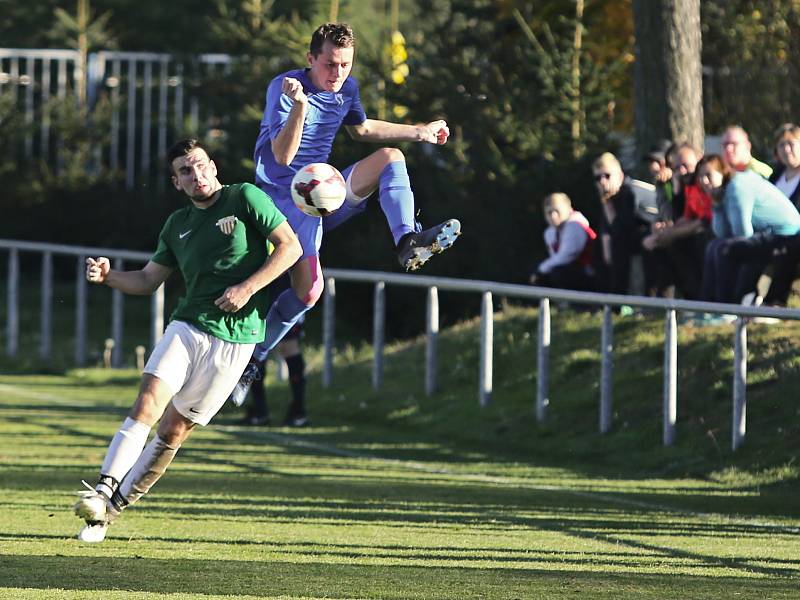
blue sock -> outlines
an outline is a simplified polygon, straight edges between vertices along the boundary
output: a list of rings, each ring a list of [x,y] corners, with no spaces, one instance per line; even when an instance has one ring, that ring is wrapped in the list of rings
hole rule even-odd
[[[402,236],[415,231],[414,206],[414,196],[410,186],[410,182],[404,161],[395,161],[386,165],[380,173],[379,182],[380,204],[389,225],[396,245]]]
[[[293,289],[289,288],[280,294],[271,306],[266,319],[266,335],[264,341],[256,345],[251,360],[260,362],[266,359],[269,351],[276,346],[285,335],[297,321],[310,307],[298,299]]]

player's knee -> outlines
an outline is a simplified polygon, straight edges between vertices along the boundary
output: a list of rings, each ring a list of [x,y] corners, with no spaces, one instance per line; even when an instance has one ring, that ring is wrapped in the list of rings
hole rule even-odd
[[[305,295],[301,298],[301,302],[306,305],[309,309],[314,306],[322,295],[324,287],[324,286],[322,277],[316,278]]]
[[[394,162],[398,162],[405,161],[404,155],[402,151],[396,148],[387,148],[381,148],[378,152],[383,160],[383,164],[388,164]]]

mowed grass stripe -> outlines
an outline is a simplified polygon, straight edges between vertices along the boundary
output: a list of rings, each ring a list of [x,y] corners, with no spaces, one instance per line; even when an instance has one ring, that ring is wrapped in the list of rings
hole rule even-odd
[[[489,463],[484,475],[475,461],[440,462],[436,447],[431,461],[391,457],[392,444],[383,444],[377,456],[364,444],[348,445],[346,428],[319,428],[292,435],[217,425],[196,432],[157,489],[112,527],[108,541],[99,547],[79,544],[72,538],[80,523],[68,511],[81,477],[93,477],[109,440],[136,388],[131,385],[104,389],[115,401],[92,406],[49,403],[46,389],[59,390],[56,380],[26,396],[0,393],[0,586],[0,598],[150,598],[157,593],[169,598],[249,597],[274,598],[528,598],[565,596],[661,598],[681,594],[691,597],[729,598],[733,589],[746,598],[792,598],[800,568],[796,535],[761,525],[756,519],[730,517],[723,512],[683,510],[685,498],[725,500],[724,488],[701,481],[659,481],[594,480],[587,474],[523,464]],[[758,515],[758,496],[741,489],[734,500],[754,502],[752,514]],[[638,500],[642,495],[661,500],[662,495],[678,500],[674,506]],[[65,397],[86,398],[78,387],[64,386]],[[100,388],[93,388],[91,396],[103,397]]]

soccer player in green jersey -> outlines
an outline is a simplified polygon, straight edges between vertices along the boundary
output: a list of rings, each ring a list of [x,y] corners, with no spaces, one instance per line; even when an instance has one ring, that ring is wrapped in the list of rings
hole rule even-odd
[[[206,425],[224,404],[250,358],[255,344],[265,338],[264,321],[268,307],[265,286],[286,271],[301,256],[301,246],[285,218],[266,194],[252,184],[221,185],[216,167],[204,148],[194,139],[177,142],[167,153],[174,186],[190,198],[190,205],[173,213],[162,228],[155,254],[142,269],[134,271],[114,271],[105,257],[87,259],[86,279],[131,294],[152,294],[177,268],[185,280],[186,292],[173,313],[164,334],[144,368],[139,393],[129,415],[111,441],[95,488],[82,493],[74,512],[87,522],[77,536],[82,542],[102,542],[110,524],[126,506],[138,500],[161,477],[196,424]],[[158,422],[157,434],[146,446],[150,430]]]

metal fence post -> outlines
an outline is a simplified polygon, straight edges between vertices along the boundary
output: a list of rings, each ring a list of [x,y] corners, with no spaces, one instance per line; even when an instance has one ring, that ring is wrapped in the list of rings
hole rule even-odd
[[[538,422],[542,422],[546,419],[549,402],[549,353],[551,342],[551,332],[550,303],[548,298],[541,298],[539,305],[538,340],[537,363],[537,388],[536,417]]]
[[[599,427],[600,433],[606,433],[610,430],[613,419],[613,403],[612,390],[613,368],[613,331],[612,310],[610,306],[606,305],[603,309],[603,321],[601,339],[601,370],[600,393],[600,404]]]
[[[375,284],[374,290],[373,307],[373,364],[372,383],[373,389],[377,390],[381,387],[383,372],[384,344],[385,316],[385,283],[380,281]]]
[[[437,386],[437,341],[439,329],[439,317],[438,288],[434,286],[428,288],[426,311],[426,351],[425,349],[426,370],[425,387],[427,396],[431,396],[436,392]]]
[[[746,434],[746,389],[747,367],[747,334],[746,323],[744,319],[738,318],[735,325],[733,391],[732,442],[732,451],[737,450],[743,442]]]
[[[124,317],[124,295],[120,290],[114,289],[112,293],[112,328],[111,337],[114,341],[111,364],[113,367],[118,368],[121,366],[123,351],[122,345],[123,341]],[[114,262],[114,269],[118,271],[124,270],[124,260],[118,257]]]
[[[88,283],[85,275],[86,269],[86,256],[78,256],[76,267],[76,286],[75,309],[75,361],[77,366],[83,366],[86,361],[87,333],[87,309]]]
[[[15,248],[9,249],[7,279],[7,323],[6,354],[10,357],[15,357],[18,350],[19,320],[19,308],[18,304],[19,294],[19,251]]]
[[[675,437],[675,429],[677,413],[677,330],[676,313],[674,309],[666,310],[665,332],[663,398],[663,445],[672,447]]]
[[[488,291],[484,291],[482,299],[481,322],[481,332],[479,401],[481,407],[485,407],[491,402],[493,370],[493,310],[492,293]]]
[[[329,277],[326,281],[324,293],[323,316],[323,345],[324,349],[322,387],[330,387],[332,380],[335,327],[335,278]]]
[[[53,269],[52,252],[47,251],[42,254],[41,294],[40,305],[41,318],[40,329],[41,332],[39,354],[40,358],[45,359],[50,358],[52,343],[52,308],[53,286]]]

